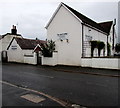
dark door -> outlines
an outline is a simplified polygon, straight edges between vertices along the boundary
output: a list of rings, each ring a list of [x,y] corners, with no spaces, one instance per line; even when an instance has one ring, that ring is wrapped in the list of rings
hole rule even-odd
[[[8,62],[8,60],[7,51],[2,51],[1,56],[2,63],[3,62]]]
[[[39,51],[35,53],[37,53],[37,64],[41,65],[41,59],[42,61],[41,56],[41,55]]]

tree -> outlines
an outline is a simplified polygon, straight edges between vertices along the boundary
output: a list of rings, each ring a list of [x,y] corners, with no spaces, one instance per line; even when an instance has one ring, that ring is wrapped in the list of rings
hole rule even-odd
[[[48,40],[46,43],[41,45],[42,50],[40,51],[42,51],[42,55],[45,57],[52,57],[52,55],[55,50],[55,42],[51,40]]]

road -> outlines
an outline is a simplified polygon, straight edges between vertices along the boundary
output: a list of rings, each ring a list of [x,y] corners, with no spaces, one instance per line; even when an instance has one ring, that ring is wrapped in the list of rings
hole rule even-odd
[[[14,64],[8,63],[10,64],[3,64],[2,69],[2,78],[3,82],[7,82],[11,84],[19,86],[25,88],[29,88],[54,97],[61,100],[74,104],[78,104],[84,106],[118,106],[118,77],[114,77],[102,76],[86,74],[77,73],[73,73],[58,71],[52,69],[47,67],[27,65],[19,64]],[[24,100],[20,98],[21,95],[29,92],[30,93],[32,91],[27,91],[16,88],[10,87],[9,85],[3,84],[3,105],[13,105],[21,105],[19,104],[28,105],[34,105],[29,102],[23,101]],[[50,104],[44,104],[52,106],[51,105],[55,106],[57,105],[59,106],[57,102],[56,101],[52,101],[52,103],[48,102]],[[11,98],[12,95],[17,97],[15,98]],[[41,105],[39,104],[34,104],[37,105]],[[12,101],[12,104],[11,103],[10,101]]]

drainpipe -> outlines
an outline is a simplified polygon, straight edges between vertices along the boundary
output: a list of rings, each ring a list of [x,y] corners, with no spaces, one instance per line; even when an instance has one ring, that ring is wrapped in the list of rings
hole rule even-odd
[[[113,30],[113,41],[112,48],[114,51],[114,42],[115,44],[114,40],[115,41],[114,37],[115,39],[114,34],[115,36],[115,31],[116,19],[114,19]]]
[[[82,25],[82,57],[84,57],[84,29],[83,31],[84,26],[83,28],[83,23],[81,23]]]
[[[108,34],[107,37],[107,57],[109,55],[108,52]]]

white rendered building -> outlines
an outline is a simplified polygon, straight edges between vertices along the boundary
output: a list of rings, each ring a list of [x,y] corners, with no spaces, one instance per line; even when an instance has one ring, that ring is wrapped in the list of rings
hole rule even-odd
[[[7,48],[8,58],[8,62],[15,62],[22,63],[35,64],[33,65],[37,64],[41,64],[41,54],[40,52],[41,48],[41,44],[47,43],[45,42],[47,41],[31,39],[20,38],[14,37],[11,41],[8,47]]]
[[[63,3],[60,3],[60,4],[49,21],[45,28],[47,29],[47,39],[55,41],[56,47],[56,52],[55,56],[53,53],[53,58],[56,65],[72,65],[81,66],[81,61],[82,57],[91,57],[91,48],[90,41],[97,40],[95,41],[100,41],[104,42],[105,46],[105,51],[102,50],[101,52],[101,56],[107,56],[107,44],[108,42],[111,46],[112,44],[112,29],[113,21],[110,21],[102,23],[97,23],[94,21],[88,18],[72,8],[67,5]],[[94,51],[94,56],[97,57],[98,57],[98,52],[96,48]]]

